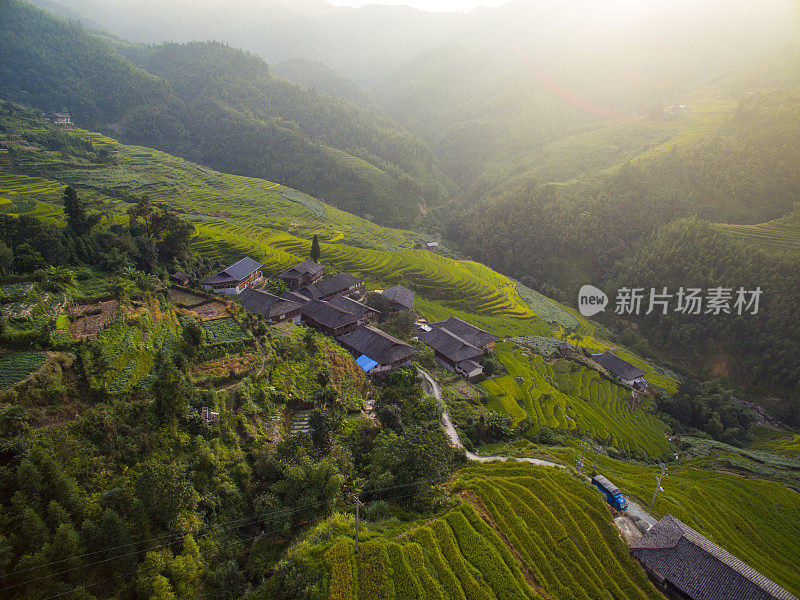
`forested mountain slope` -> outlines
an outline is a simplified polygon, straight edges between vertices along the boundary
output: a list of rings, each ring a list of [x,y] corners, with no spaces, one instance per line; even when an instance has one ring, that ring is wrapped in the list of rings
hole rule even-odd
[[[526,173],[578,136],[584,144],[572,144],[563,161],[575,163],[551,174],[566,179],[639,153],[674,135],[674,127],[660,119],[648,119],[670,105],[689,104],[691,112],[701,108],[690,94],[709,80],[770,58],[790,42],[800,40],[799,17],[796,4],[781,1],[757,8],[744,2],[597,3],[569,2],[515,3],[471,15],[470,34],[445,41],[446,47],[429,49],[404,65],[375,90],[376,102],[393,118],[428,141],[449,171],[475,200],[511,176]]]
[[[759,278],[769,282],[771,305],[757,321],[749,321],[747,332],[733,333],[729,320],[716,323],[710,335],[688,335],[694,326],[677,317],[658,320],[659,338],[666,347],[680,349],[711,364],[718,352],[729,352],[733,356],[724,372],[737,375],[758,386],[769,382],[788,391],[794,389],[799,378],[791,309],[780,299],[790,297],[796,263],[782,252],[795,250],[794,219],[788,216],[800,197],[796,174],[800,168],[800,154],[795,140],[800,136],[800,82],[797,78],[800,53],[793,49],[760,70],[719,82],[717,94],[739,97],[729,117],[710,130],[685,132],[636,158],[592,176],[557,185],[522,177],[500,190],[488,204],[477,208],[469,219],[452,218],[450,234],[470,255],[570,303],[583,283],[615,285],[757,285]],[[723,223],[713,228],[692,220],[681,225],[687,237],[682,243],[673,237],[679,229],[659,229],[677,220],[692,217]],[[750,242],[745,246],[723,235],[711,235],[718,229]],[[652,264],[652,272],[639,272],[647,264]],[[754,253],[754,245],[764,250]]]
[[[6,99],[33,103],[43,109],[71,111],[79,123],[115,129],[131,140],[151,145],[230,172],[270,178],[321,197],[354,213],[371,215],[385,223],[407,223],[429,202],[436,204],[453,186],[441,175],[424,145],[384,120],[345,102],[307,90],[271,76],[262,59],[217,43],[170,44],[149,48],[115,44],[141,64],[140,68],[124,58],[110,43],[85,32],[80,26],[59,19],[18,0],[12,0],[2,5],[0,38],[6,58],[2,74]]]

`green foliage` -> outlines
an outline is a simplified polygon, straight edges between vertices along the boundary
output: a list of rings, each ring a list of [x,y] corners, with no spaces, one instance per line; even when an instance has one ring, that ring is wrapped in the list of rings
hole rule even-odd
[[[244,341],[252,338],[251,334],[243,329],[237,320],[233,318],[221,318],[202,322],[202,326],[209,338],[209,343],[224,343]]]
[[[658,408],[672,416],[685,426],[703,431],[715,439],[728,443],[741,444],[747,441],[752,426],[756,418],[752,411],[738,403],[730,390],[725,389],[720,381],[709,381],[701,384],[690,382],[682,384],[675,396],[661,396],[658,400]]]
[[[0,357],[0,389],[5,389],[18,382],[26,378],[32,373],[38,370],[44,363],[47,355],[43,352],[20,352],[18,353],[10,353]]]

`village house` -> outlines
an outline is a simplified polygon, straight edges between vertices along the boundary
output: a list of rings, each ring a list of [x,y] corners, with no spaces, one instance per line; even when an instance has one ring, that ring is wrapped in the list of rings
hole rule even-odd
[[[245,257],[232,265],[224,269],[201,283],[202,288],[216,293],[232,295],[237,295],[242,292],[245,288],[255,285],[262,280],[262,274],[261,270],[262,264],[249,257]]]
[[[70,115],[66,113],[56,112],[49,112],[45,114],[44,119],[48,122],[52,124],[61,125],[71,125],[72,123]]]
[[[264,291],[248,288],[243,291],[239,297],[244,308],[251,312],[261,314],[265,316],[271,323],[290,322],[297,324],[301,321],[301,314],[302,304],[291,300],[284,299]]]
[[[593,360],[626,385],[642,388],[646,388],[647,384],[644,377],[646,372],[634,366],[613,354],[609,350],[603,353],[590,355]]]
[[[183,286],[187,286],[189,283],[189,275],[181,271],[177,271],[170,276],[171,281],[179,285]]]
[[[499,338],[471,324],[456,317],[451,317],[445,320],[428,324],[432,328],[446,329],[470,344],[482,350],[491,350]]]
[[[297,294],[302,295],[310,299],[323,300],[328,300],[338,295],[360,294],[363,290],[364,280],[355,277],[348,273],[341,273],[305,287],[295,290]]]
[[[640,539],[632,543],[631,552],[642,564],[657,586],[669,597],[678,600],[798,600],[795,596],[697,532],[673,516],[668,514],[647,531]]]
[[[457,373],[469,379],[479,376],[483,373],[483,368],[479,362],[485,351],[468,342],[445,328],[435,328],[427,325],[420,328],[418,338],[434,350],[435,358],[438,362],[449,370]]]
[[[372,326],[363,325],[348,333],[337,337],[337,341],[357,358],[356,363],[367,373],[371,375],[390,372],[410,362],[418,350],[415,348]]]
[[[394,312],[408,312],[412,310],[415,296],[415,292],[401,285],[397,285],[382,291],[380,294],[390,302],[391,310]]]
[[[334,337],[350,332],[359,324],[359,318],[355,315],[319,300],[312,300],[302,306],[301,311],[302,321],[307,325]]]
[[[354,314],[363,322],[374,322],[381,316],[380,312],[364,304],[346,296],[339,295],[329,299],[329,304],[338,308]]]
[[[313,284],[321,278],[323,274],[323,267],[314,261],[309,259],[293,266],[277,276],[286,285],[289,290],[293,290]]]
[[[492,349],[499,338],[456,317],[451,317],[445,320],[421,326],[418,331],[418,338],[434,350],[436,360],[448,369],[461,375],[468,379],[476,377],[483,373],[483,368],[479,362],[484,353]]]

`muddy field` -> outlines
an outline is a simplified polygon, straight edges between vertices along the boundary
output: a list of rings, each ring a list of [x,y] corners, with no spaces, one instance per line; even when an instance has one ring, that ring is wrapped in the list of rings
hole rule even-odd
[[[71,334],[74,339],[88,338],[89,339],[96,339],[99,333],[107,323],[115,317],[119,310],[119,304],[117,300],[110,300],[102,302],[75,306],[72,312],[74,319],[71,329]]]

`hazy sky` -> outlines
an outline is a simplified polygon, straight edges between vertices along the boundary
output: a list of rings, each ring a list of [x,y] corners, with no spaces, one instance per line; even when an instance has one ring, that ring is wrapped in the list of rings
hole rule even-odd
[[[504,4],[512,0],[327,0],[331,3],[338,6],[361,6],[369,4],[400,5],[412,6],[421,10],[434,11],[469,11],[479,6],[496,6]]]

